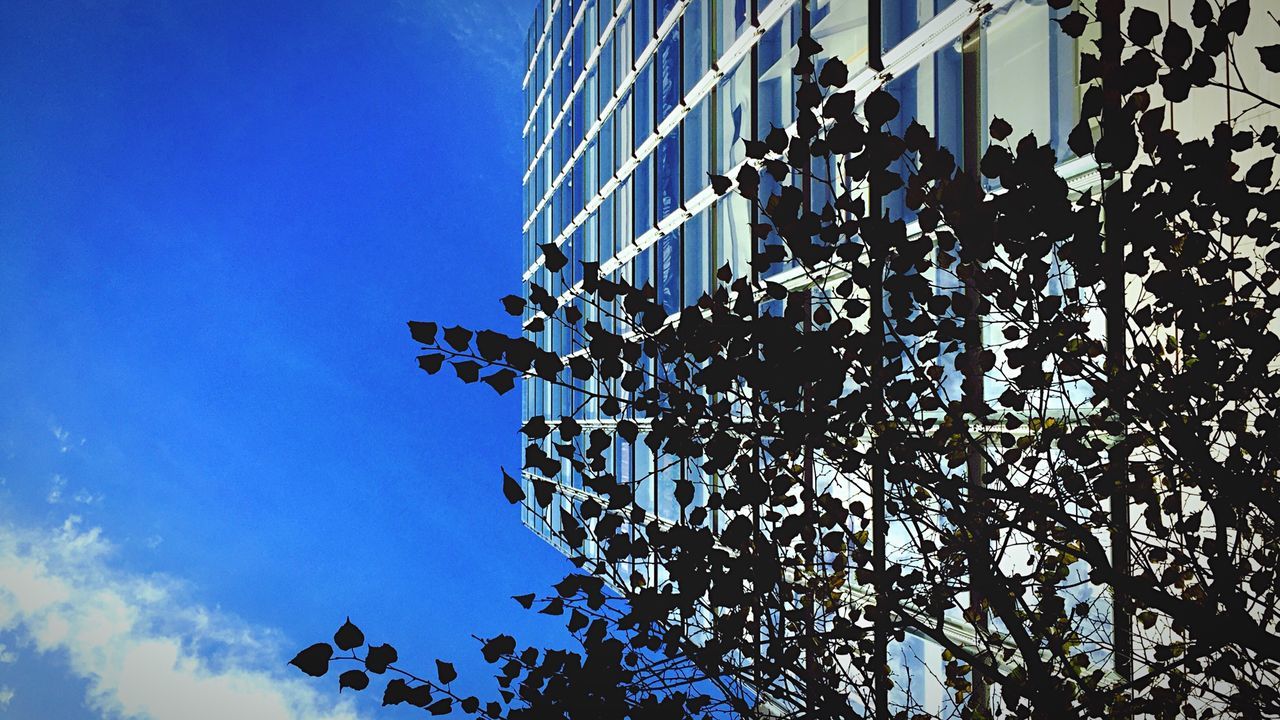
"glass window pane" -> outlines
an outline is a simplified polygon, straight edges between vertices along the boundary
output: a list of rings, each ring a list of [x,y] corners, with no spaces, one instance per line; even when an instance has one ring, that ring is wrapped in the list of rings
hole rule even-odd
[[[1076,121],[1079,88],[1075,41],[1058,31],[1053,19],[1061,16],[1062,11],[1054,11],[1046,5],[1019,0],[983,22],[981,40],[984,147],[986,143],[985,131],[993,117],[1005,118],[1013,127],[1012,143],[1032,132],[1040,143],[1053,143],[1060,160],[1071,156],[1065,140]]]
[[[717,56],[722,55],[727,48],[749,27],[751,16],[751,9],[750,0],[715,0],[715,49]],[[837,2],[842,0],[831,0]]]
[[[750,278],[751,220],[750,206],[747,199],[736,193],[730,193],[717,201],[714,227],[715,261],[716,268],[729,264],[734,278]]]
[[[633,177],[634,216],[635,224],[633,237],[637,238],[653,226],[654,222],[652,195],[652,168],[651,155],[639,163]]]
[[[678,105],[682,97],[680,70],[680,38],[679,27],[675,26],[658,47],[656,59],[657,67],[657,122],[661,123]]]
[[[680,182],[681,176],[680,149],[680,134],[678,126],[673,132],[661,140],[656,151],[656,213],[654,219],[655,223],[660,221],[678,209],[681,204]]]
[[[684,56],[683,68],[684,82],[684,91],[688,92],[703,76],[709,68],[710,58],[707,11],[711,0],[694,0],[687,7],[682,15],[683,52]]]
[[[687,306],[695,304],[698,298],[707,290],[711,272],[709,263],[710,255],[709,219],[711,210],[706,209],[691,218],[682,226],[683,239],[682,283],[683,287],[683,304]]]
[[[638,148],[648,137],[653,131],[653,60],[646,61],[636,78],[634,91],[635,103],[635,147]]]
[[[658,301],[664,308],[668,314],[673,314],[681,310],[681,233],[679,227],[673,232],[663,236],[657,241],[656,264],[656,282],[658,294]]]
[[[800,6],[796,5],[762,37],[757,48],[757,66],[759,75],[757,80],[759,133],[763,136],[773,127],[786,128],[794,118],[795,75],[791,72],[798,57],[795,45],[800,29]]]
[[[654,27],[652,21],[652,0],[633,0],[635,25],[634,39],[637,56],[647,47],[654,34]]]
[[[683,198],[687,201],[708,185],[708,175],[710,168],[710,138],[708,133],[710,96],[703,98],[684,119],[682,135],[683,145],[683,161],[684,187]]]
[[[724,174],[745,159],[745,141],[750,130],[751,76],[749,63],[743,61],[731,70],[714,91],[716,110],[716,154],[715,173]]]

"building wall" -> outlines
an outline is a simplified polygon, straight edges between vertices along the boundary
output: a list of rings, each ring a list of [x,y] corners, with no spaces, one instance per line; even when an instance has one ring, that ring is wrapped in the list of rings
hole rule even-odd
[[[731,174],[745,159],[743,140],[764,137],[773,127],[786,128],[793,122],[795,44],[806,24],[824,50],[815,62],[837,56],[846,63],[859,98],[884,81],[866,67],[871,55],[867,0],[812,0],[806,13],[797,0],[541,0],[530,25],[525,52],[530,67],[525,82],[524,279],[578,304],[586,316],[614,329],[609,303],[596,309],[572,299],[579,261],[599,262],[603,272],[653,287],[670,312],[692,303],[712,286],[715,269],[728,263],[737,275],[750,275],[750,224],[759,220],[750,204],[733,192],[720,198],[710,189],[708,174]],[[925,125],[960,158],[981,156],[991,120],[999,116],[1014,127],[1012,142],[1028,133],[1056,149],[1061,172],[1078,191],[1097,185],[1092,158],[1075,158],[1065,142],[1079,115],[1078,44],[1092,43],[1091,35],[1075,41],[1058,32],[1053,20],[1070,10],[1053,10],[1042,0],[1001,0],[977,7],[962,0],[883,0],[879,48],[890,80],[885,86],[903,105],[894,130],[901,134],[912,118]],[[694,481],[700,501],[716,484],[696,466],[653,455],[642,434],[634,445],[617,438],[607,460],[618,481],[635,483],[639,506],[657,519],[678,519],[673,483],[682,476]],[[596,392],[626,395],[619,387],[603,388],[593,379],[570,390],[534,380],[523,385],[523,416],[573,417],[586,427],[613,425],[589,396]],[[939,682],[942,650],[922,638],[909,638],[893,647],[895,668],[912,673],[895,691],[900,699],[909,690],[928,712],[946,712],[951,701]],[[1247,124],[1275,123],[1275,117],[1224,90],[1203,89],[1167,120],[1177,130],[1202,135],[1216,123],[1242,113]],[[572,512],[588,493],[566,463],[557,499],[546,511],[526,506],[522,521],[563,552],[569,551],[557,537],[561,511]],[[537,245],[556,242],[571,260],[565,278],[550,276],[542,266]],[[547,330],[529,337],[565,356],[580,347],[559,325],[549,322]],[[1276,77],[1252,63],[1242,77],[1256,92],[1277,97]],[[1188,14],[1191,0],[1138,0],[1164,17]],[[808,281],[781,263],[763,274],[795,288]],[[1258,45],[1271,28],[1256,20],[1244,44]],[[913,220],[901,197],[887,199],[890,214]],[[659,579],[654,567],[636,567],[651,582]],[[1004,388],[990,381],[985,392],[994,399]],[[762,199],[777,188],[762,180]],[[846,479],[852,489],[866,482]]]

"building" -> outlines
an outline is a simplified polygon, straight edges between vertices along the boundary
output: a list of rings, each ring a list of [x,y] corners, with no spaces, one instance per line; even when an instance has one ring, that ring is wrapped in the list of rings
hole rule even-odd
[[[599,262],[603,273],[621,273],[638,286],[650,282],[670,311],[692,302],[711,285],[714,269],[728,263],[738,275],[749,274],[751,205],[735,193],[719,197],[709,186],[708,174],[731,175],[745,157],[744,140],[762,138],[773,128],[787,128],[793,121],[795,42],[806,29],[825,49],[816,59],[839,57],[850,69],[848,87],[862,97],[881,85],[901,101],[898,134],[916,118],[970,166],[982,155],[993,118],[1008,120],[1018,136],[1029,132],[1055,148],[1063,177],[1078,191],[1098,185],[1092,158],[1074,158],[1065,139],[1076,123],[1083,88],[1078,84],[1079,42],[1060,33],[1053,23],[1070,9],[1054,10],[1043,0],[811,0],[541,0],[526,39],[524,158],[524,279],[559,293],[571,293],[576,277],[559,287],[542,266],[537,245],[558,243],[575,269],[578,261]],[[619,438],[611,454],[617,479],[636,484],[640,505],[659,520],[677,517],[672,485],[682,474],[702,489],[715,479],[699,477],[700,469],[664,463],[639,442],[634,447]],[[524,384],[524,416],[572,417],[587,427],[612,425],[591,400],[595,379],[571,391],[536,381]],[[525,508],[523,522],[561,551],[559,507],[570,508],[591,492],[568,471],[559,480],[560,499],[545,513]],[[1179,123],[1200,132],[1232,114],[1230,93],[1206,94]],[[941,649],[917,637],[895,646],[895,662],[903,669],[940,667]],[[909,690],[929,712],[946,712],[947,692],[928,672],[914,672]],[[565,356],[576,349],[572,338],[553,325],[535,339]],[[768,273],[784,285],[801,286],[806,281],[782,264]],[[889,212],[911,220],[909,211],[891,198]],[[1188,13],[1191,1],[1176,0],[1174,11]],[[1142,3],[1168,16],[1166,3]]]

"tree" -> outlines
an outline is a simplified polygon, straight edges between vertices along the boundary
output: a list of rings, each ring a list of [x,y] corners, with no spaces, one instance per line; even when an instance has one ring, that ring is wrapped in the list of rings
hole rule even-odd
[[[517,597],[526,608],[566,617],[575,650],[522,649],[508,634],[482,640],[485,659],[498,665],[499,701],[451,696],[452,666],[439,661],[435,680],[397,670],[391,646],[369,647],[349,622],[334,639],[301,652],[292,664],[320,677],[334,660],[352,661],[339,685],[363,690],[371,673],[401,672],[385,686],[384,701],[502,718],[852,717],[1259,717],[1280,714],[1280,611],[1277,576],[1280,459],[1279,194],[1272,172],[1279,132],[1228,118],[1203,137],[1182,137],[1167,120],[1197,92],[1227,85],[1261,107],[1280,107],[1242,83],[1254,49],[1239,46],[1251,13],[1248,0],[1217,7],[1195,0],[1188,22],[1101,0],[1075,8],[1059,21],[1065,34],[1097,38],[1080,63],[1084,94],[1069,150],[1098,163],[1099,187],[1076,192],[1058,175],[1056,150],[996,119],[982,156],[943,147],[883,89],[855,98],[840,60],[814,64],[821,47],[809,36],[800,39],[796,125],[747,144],[748,161],[730,177],[712,177],[717,193],[736,192],[756,206],[758,247],[747,278],[726,265],[694,307],[667,308],[651,285],[635,287],[609,263],[574,267],[555,244],[542,245],[543,261],[561,285],[503,299],[508,311],[525,319],[524,336],[410,322],[428,374],[450,362],[459,378],[507,392],[519,377],[574,387],[611,420],[612,432],[568,418],[532,417],[520,430],[529,439],[520,480],[502,473],[507,500],[553,514],[577,569],[547,595]],[[636,497],[637,478],[619,477],[608,460],[611,446],[639,442],[656,452],[656,472],[676,475],[666,517]],[[940,650],[936,682],[949,697],[929,708],[901,660],[915,639]],[[562,357],[537,340],[554,323],[573,335],[579,350]],[[589,492],[571,502],[552,484],[567,464]],[[1257,47],[1258,61],[1275,74],[1280,46]],[[760,279],[781,264],[793,269],[789,284]]]

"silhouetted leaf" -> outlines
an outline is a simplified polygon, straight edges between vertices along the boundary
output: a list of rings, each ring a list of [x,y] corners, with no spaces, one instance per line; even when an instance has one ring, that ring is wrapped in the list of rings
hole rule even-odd
[[[1225,31],[1239,35],[1244,33],[1250,14],[1250,5],[1249,0],[1234,0],[1225,5],[1219,16],[1219,24]]]
[[[297,667],[303,672],[314,677],[321,677],[327,673],[330,659],[333,653],[333,647],[326,643],[316,643],[298,653],[289,663]]]
[[[1008,122],[998,117],[993,117],[989,130],[992,138],[998,141],[1004,141],[1012,132],[1012,128]]]
[[[709,174],[711,187],[717,196],[722,196],[728,192],[732,186],[732,182],[727,176],[713,174]]]
[[[1159,16],[1155,13],[1140,7],[1134,7],[1128,20],[1127,31],[1131,40],[1138,45],[1147,46],[1162,30]]]
[[[429,374],[434,374],[440,370],[445,356],[442,354],[437,353],[417,356],[419,367]]]
[[[1078,38],[1083,34],[1087,21],[1087,17],[1078,11],[1073,11],[1059,19],[1055,19],[1064,33],[1073,38]]]
[[[1160,46],[1160,56],[1170,68],[1181,68],[1192,55],[1192,37],[1183,26],[1170,20],[1169,27],[1165,32],[1165,37]]]
[[[365,640],[364,636],[360,629],[352,623],[348,617],[342,626],[336,631],[333,639],[335,644],[339,649],[346,650],[351,650],[364,644]]]
[[[503,655],[508,655],[514,652],[516,645],[515,639],[508,635],[503,634],[487,640],[482,647],[482,653],[486,661],[490,663],[496,663]]]
[[[432,715],[445,715],[451,713],[452,709],[452,699],[447,697],[438,700],[426,708]]]
[[[465,360],[463,361],[454,361],[450,364],[454,366],[457,377],[465,383],[475,383],[478,379],[480,365],[476,361]]]
[[[350,688],[356,691],[364,690],[369,685],[369,679],[366,673],[357,669],[344,671],[339,677],[339,693],[345,688]]]
[[[501,300],[506,312],[513,316],[522,316],[526,303],[525,299],[515,295],[506,295]]]
[[[1257,48],[1258,53],[1261,61],[1267,70],[1273,73],[1280,73],[1280,45],[1271,45]]]
[[[1274,157],[1266,157],[1257,161],[1250,167],[1245,176],[1245,181],[1246,185],[1257,188],[1268,188],[1271,184],[1271,180]]]
[[[516,377],[516,373],[508,369],[501,369],[483,378],[482,381],[488,384],[501,396],[514,388],[514,381]]]
[[[826,60],[823,64],[818,80],[821,85],[831,88],[841,88],[848,83],[848,68],[842,61],[833,57]]]
[[[887,91],[877,89],[868,96],[864,104],[864,113],[868,123],[871,127],[876,128],[891,120],[898,115],[900,108],[900,102]]]
[[[559,247],[553,243],[547,243],[538,245],[542,252],[545,267],[551,272],[558,272],[565,267],[568,261],[567,257]]]
[[[409,699],[410,689],[404,679],[396,678],[389,681],[385,688],[382,702],[382,706],[399,704]]]
[[[439,680],[442,684],[447,685],[457,678],[457,674],[452,664],[436,659],[437,673]]]
[[[532,603],[535,598],[535,593],[523,594],[525,595],[513,596],[513,598],[526,610],[531,608]]]
[[[508,502],[512,504],[518,504],[524,501],[526,497],[524,492],[517,481],[509,475],[502,469],[503,481],[503,493]]]
[[[376,674],[380,674],[384,673],[389,665],[397,661],[398,655],[394,647],[388,644],[383,644],[379,646],[371,646],[368,651],[365,662],[368,670]]]
[[[458,352],[466,352],[469,348],[470,341],[472,337],[473,333],[469,330],[460,326],[456,326],[445,329],[444,336],[446,343]]]
[[[412,336],[414,340],[424,345],[434,345],[436,341],[437,328],[437,324],[432,322],[408,321],[408,325]]]

